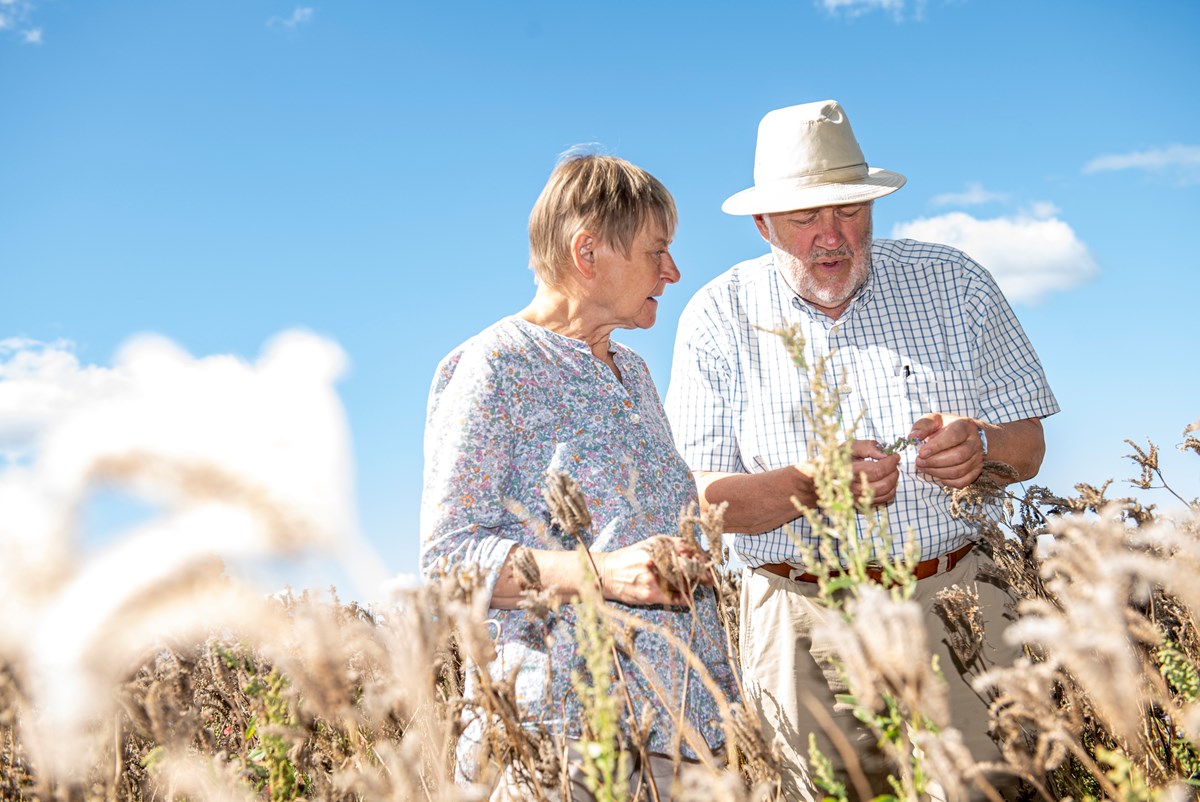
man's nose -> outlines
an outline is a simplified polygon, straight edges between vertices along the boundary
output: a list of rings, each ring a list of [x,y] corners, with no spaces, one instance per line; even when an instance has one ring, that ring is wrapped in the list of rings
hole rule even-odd
[[[815,237],[817,244],[826,249],[831,250],[840,246],[844,239],[840,224],[834,214],[832,209],[824,209],[818,219],[818,227]]]

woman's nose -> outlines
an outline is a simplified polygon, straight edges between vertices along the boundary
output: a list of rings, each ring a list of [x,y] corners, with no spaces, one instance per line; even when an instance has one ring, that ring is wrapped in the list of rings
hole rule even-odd
[[[681,274],[671,254],[666,253],[662,273],[664,280],[668,283],[675,283],[680,280]]]

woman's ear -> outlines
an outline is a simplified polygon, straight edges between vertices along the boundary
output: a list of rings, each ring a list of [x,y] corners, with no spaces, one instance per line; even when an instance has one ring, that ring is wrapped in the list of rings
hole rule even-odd
[[[571,241],[571,259],[577,271],[585,278],[590,279],[594,277],[595,273],[596,249],[599,244],[598,239],[590,232],[586,230],[581,230],[574,235]]]

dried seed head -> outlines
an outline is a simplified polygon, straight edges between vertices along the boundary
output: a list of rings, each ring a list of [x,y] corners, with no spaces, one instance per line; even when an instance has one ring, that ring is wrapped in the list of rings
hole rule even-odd
[[[1040,776],[1061,766],[1083,731],[1083,706],[1069,684],[1064,684],[1065,678],[1054,664],[1021,658],[1012,666],[993,669],[980,676],[973,684],[977,692],[994,694],[989,707],[990,731],[1000,747],[1005,760],[1028,776]]]
[[[681,591],[686,587],[684,575],[674,548],[668,539],[660,537],[654,537],[644,542],[653,563],[659,587],[664,594],[673,595]]]
[[[691,547],[697,549],[702,548],[696,537],[696,530],[699,520],[696,516],[697,505],[692,503],[681,510],[678,521],[678,536]]]
[[[548,621],[552,615],[557,614],[560,606],[560,601],[553,590],[544,589],[526,590],[522,592],[518,607],[524,610],[532,617],[544,621]]]
[[[850,691],[861,707],[878,711],[883,709],[885,696],[890,696],[914,714],[923,715],[940,727],[949,722],[948,698],[945,684],[937,676],[932,667],[927,635],[919,606],[915,602],[895,600],[880,585],[863,586],[857,598],[847,603],[850,620],[831,615],[814,628],[814,637],[836,644],[836,657]]]
[[[535,591],[543,589],[539,568],[532,550],[526,547],[519,545],[513,548],[511,556],[511,563],[516,579],[521,590],[531,590]]]
[[[1145,451],[1131,440],[1124,440],[1134,449],[1135,454],[1125,455],[1141,467],[1141,477],[1130,482],[1141,489],[1151,489],[1155,487],[1153,479],[1159,471],[1158,448],[1153,443],[1149,443],[1149,450]]]
[[[970,666],[980,654],[984,639],[984,631],[980,615],[978,592],[955,584],[936,593],[933,609],[945,622],[950,641],[950,645],[955,656],[963,666]]]
[[[707,553],[699,549],[699,544],[694,542],[696,551],[689,554],[680,553],[673,540],[660,536],[646,540],[645,544],[654,566],[660,589],[666,594],[673,596],[680,595],[687,597],[709,571],[710,559]]]
[[[576,538],[582,538],[583,534],[591,528],[592,520],[585,498],[577,483],[567,474],[549,472],[547,476],[547,481],[542,493],[549,507],[552,521],[564,531]]]

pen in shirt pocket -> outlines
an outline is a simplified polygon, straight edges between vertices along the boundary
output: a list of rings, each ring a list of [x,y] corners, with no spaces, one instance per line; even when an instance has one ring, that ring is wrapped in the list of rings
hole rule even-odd
[[[900,398],[902,400],[906,400],[909,395],[909,381],[913,374],[911,363],[907,358],[902,358],[896,368],[896,377]]]

